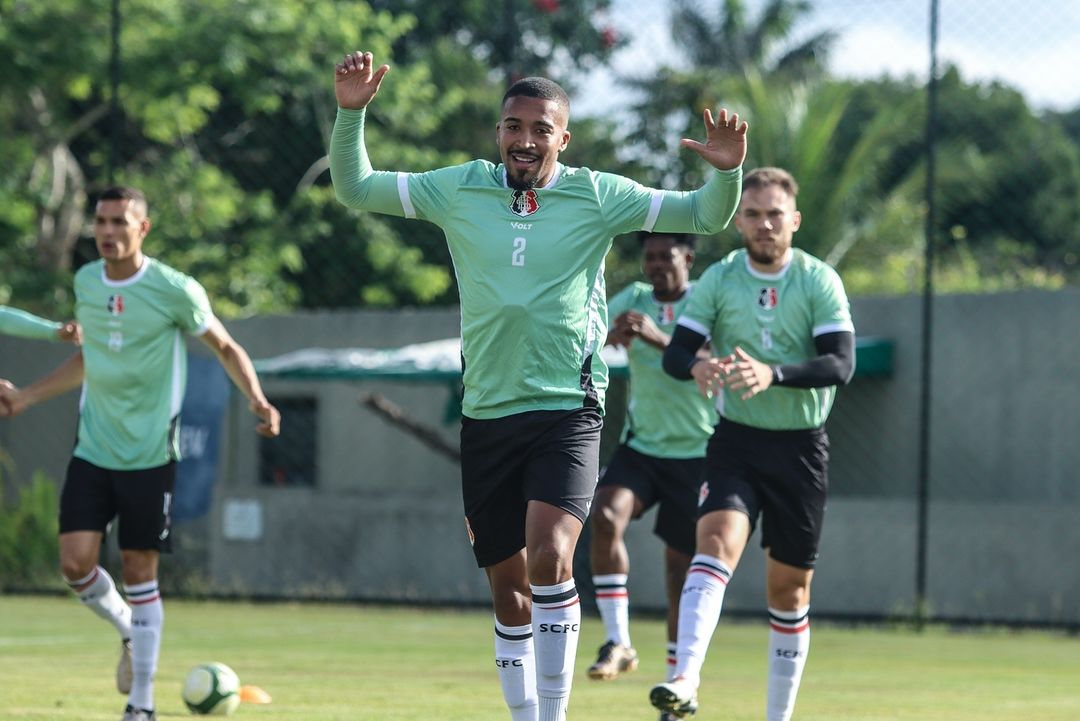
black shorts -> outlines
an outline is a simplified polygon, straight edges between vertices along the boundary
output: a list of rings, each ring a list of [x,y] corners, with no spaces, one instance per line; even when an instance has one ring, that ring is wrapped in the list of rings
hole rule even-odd
[[[534,411],[488,420],[463,418],[461,429],[462,494],[466,519],[478,566],[485,568],[505,560],[525,547],[525,521],[527,505],[530,500],[542,501],[570,512],[584,523],[595,491],[599,467],[599,451],[602,417],[594,407],[566,411]]]
[[[654,505],[659,504],[653,532],[664,541],[666,545],[684,554],[692,556],[695,550],[695,525],[704,458],[676,459],[664,459],[641,453],[626,445],[620,445],[601,474],[598,487],[615,486],[629,488],[642,503],[642,514]]]
[[[70,461],[60,500],[60,533],[79,531],[95,531],[104,533],[114,517],[119,519],[118,544],[122,550],[152,550],[170,552],[171,504],[177,464],[171,462],[159,467],[129,471],[104,469],[75,456]]]
[[[827,470],[829,454],[828,437],[824,429],[773,431],[753,428],[722,419],[708,445],[698,517],[715,510],[740,510],[748,515],[753,530],[760,512],[762,519],[762,545],[774,560],[800,568],[813,568],[817,559],[828,488]]]

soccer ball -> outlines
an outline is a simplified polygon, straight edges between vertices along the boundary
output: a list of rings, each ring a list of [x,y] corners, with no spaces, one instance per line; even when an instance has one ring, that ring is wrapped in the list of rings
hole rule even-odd
[[[232,669],[221,663],[208,663],[196,666],[187,674],[182,691],[182,699],[192,713],[203,715],[231,715],[240,704],[238,676]]]

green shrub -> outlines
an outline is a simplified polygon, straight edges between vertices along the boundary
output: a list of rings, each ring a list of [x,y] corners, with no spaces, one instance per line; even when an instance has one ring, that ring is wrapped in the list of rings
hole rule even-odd
[[[58,495],[56,483],[42,471],[36,471],[29,485],[18,489],[12,504],[10,495],[0,491],[0,591],[19,589],[39,590],[59,586],[58,557]],[[6,464],[0,456],[0,473]]]

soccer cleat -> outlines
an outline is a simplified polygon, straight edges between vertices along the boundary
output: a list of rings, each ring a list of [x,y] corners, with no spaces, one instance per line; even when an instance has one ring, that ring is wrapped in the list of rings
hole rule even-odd
[[[659,717],[659,721],[680,721],[680,717],[675,714],[675,713],[667,711],[662,711]]]
[[[599,649],[597,661],[588,668],[588,677],[594,680],[611,680],[616,678],[620,673],[634,671],[638,666],[638,657],[636,651],[632,648],[610,640],[603,644]]]
[[[132,652],[132,643],[130,639],[123,639],[121,653],[116,672],[116,685],[118,692],[125,695],[130,694],[133,685]]]
[[[671,681],[659,684],[653,687],[650,692],[650,701],[652,705],[663,712],[673,715],[677,720],[695,714],[698,708],[697,695],[697,689],[688,679],[681,677]]]
[[[156,716],[154,710],[148,709],[137,709],[129,704],[125,708],[122,721],[156,721]]]

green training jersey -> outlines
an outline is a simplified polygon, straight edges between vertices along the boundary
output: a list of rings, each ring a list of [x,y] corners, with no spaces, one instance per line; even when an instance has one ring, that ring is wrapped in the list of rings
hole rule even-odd
[[[46,340],[57,340],[57,332],[62,328],[62,324],[44,319],[21,310],[0,305],[0,333],[24,338]]]
[[[695,292],[678,324],[711,338],[716,356],[727,356],[738,345],[751,356],[770,365],[800,363],[817,356],[813,338],[823,334],[854,330],[847,297],[838,274],[824,262],[798,249],[793,249],[792,261],[778,274],[765,274],[752,269],[746,250],[741,248],[709,267],[697,282]],[[725,391],[716,399],[720,416],[744,425],[771,430],[807,429],[820,427],[825,423],[835,397],[836,386],[807,389],[773,386],[744,402],[740,397],[743,390]]]
[[[696,383],[677,380],[666,373],[662,367],[663,351],[636,337],[627,350],[630,378],[628,406],[621,442],[642,453],[657,458],[680,459],[703,457],[717,418],[712,402],[701,393]],[[651,284],[635,282],[609,300],[609,314],[613,320],[626,311],[636,311],[651,318],[660,330],[669,336],[674,332],[677,320],[688,303],[693,291],[693,284],[676,302],[661,302],[656,299]]]
[[[587,405],[602,409],[608,373],[599,351],[606,337],[607,315],[603,262],[615,235],[643,229],[671,232],[716,233],[725,226],[734,212],[740,195],[741,169],[717,173],[699,192],[681,193],[654,190],[617,175],[559,165],[548,185],[523,191],[508,187],[503,166],[480,160],[423,173],[376,172],[371,169],[363,141],[363,111],[339,110],[330,151],[331,171],[338,199],[352,207],[429,221],[443,229],[455,268],[460,296],[464,385],[463,414],[469,418],[486,419],[539,410],[566,410]]]
[[[103,260],[84,265],[75,275],[76,316],[83,327],[84,382],[82,392],[77,444],[74,455],[98,466],[115,470],[135,470],[160,466],[178,458],[179,414],[186,384],[187,354],[182,331],[201,336],[213,317],[205,289],[193,279],[153,259],[147,257],[137,274],[117,282],[106,277]]]

